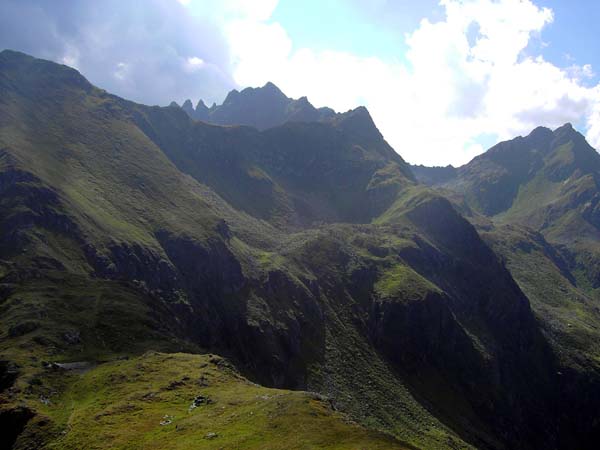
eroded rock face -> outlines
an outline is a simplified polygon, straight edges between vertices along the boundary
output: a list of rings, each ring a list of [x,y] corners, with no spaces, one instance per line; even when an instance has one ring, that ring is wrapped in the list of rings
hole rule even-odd
[[[189,237],[172,235],[164,231],[157,232],[157,238],[169,259],[180,274],[182,282],[189,286],[193,290],[205,290],[205,294],[209,295],[220,290],[225,294],[231,294],[240,290],[243,286],[245,280],[239,263],[233,254],[221,240],[211,240],[205,243],[201,243]]]
[[[582,216],[593,225],[600,230],[600,193],[593,193],[590,197],[585,203],[582,207]],[[600,179],[598,183],[600,185]]]
[[[28,172],[13,167],[0,172],[0,236],[0,247],[6,252],[20,251],[32,238],[27,233],[34,227],[44,228],[54,232],[66,234],[76,239],[81,239],[81,234],[79,228],[71,217],[61,212],[61,201],[56,192],[48,187],[39,178]]]
[[[264,372],[264,367],[271,365],[274,369],[270,380],[265,381],[276,386],[285,386],[298,389],[306,387],[307,368],[312,364],[317,364],[321,361],[325,339],[325,331],[326,323],[319,300],[302,281],[294,280],[284,271],[273,270],[269,272],[264,282],[254,282],[246,304],[246,321],[245,328],[249,341],[244,344],[249,361],[259,373]],[[251,359],[259,355],[258,364]]]
[[[89,244],[83,247],[87,257],[97,276],[104,278],[143,282],[150,290],[161,289],[167,297],[177,286],[177,277],[175,269],[170,262],[166,260],[155,250],[147,248],[135,243],[113,243],[108,244],[106,252],[100,253],[97,248]]]
[[[428,292],[422,300],[408,301],[401,299],[378,300],[373,303],[371,314],[371,328],[375,345],[387,354],[390,360],[408,372],[416,370],[421,366],[431,366],[459,377],[460,373],[468,368],[473,371],[474,367],[483,368],[485,361],[475,348],[472,341],[459,324],[451,310],[448,296],[435,292]]]

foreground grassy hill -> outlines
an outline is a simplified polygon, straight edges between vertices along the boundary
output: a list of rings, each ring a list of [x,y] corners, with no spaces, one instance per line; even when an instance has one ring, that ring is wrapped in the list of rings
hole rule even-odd
[[[174,439],[173,446],[213,446],[207,435],[214,432],[230,446],[277,448],[290,434],[292,419],[307,428],[293,431],[307,446],[342,445],[374,448],[398,444],[380,432],[418,448],[593,448],[598,426],[589,403],[572,391],[564,404],[561,359],[526,297],[501,260],[469,222],[442,195],[416,183],[406,164],[387,144],[363,108],[322,123],[292,123],[262,131],[244,127],[219,127],[191,120],[181,108],[148,107],[123,100],[94,87],[72,69],[5,50],[0,55],[0,338],[2,394],[0,418],[14,429],[15,448],[99,446],[90,429],[127,448],[127,439]],[[190,402],[196,362],[204,365],[204,356],[144,354],[148,351],[221,354],[248,380],[279,390],[277,394],[249,384],[227,372],[208,395],[218,401],[199,411],[217,412],[219,405],[239,409],[235,416],[179,416]],[[285,414],[278,429],[265,428],[261,414],[246,427],[243,411],[272,413],[278,402],[263,404],[262,395],[282,395]],[[53,363],[83,362],[96,367],[83,375],[55,377]],[[179,378],[191,378],[151,401],[124,394],[153,391]],[[332,413],[325,405],[291,389],[317,392],[342,414]],[[229,383],[238,383],[240,403],[231,405]],[[168,415],[172,423],[162,426],[154,419]],[[579,371],[577,375],[594,387],[594,379]],[[213,423],[223,427],[221,432],[207,429]],[[345,416],[361,425],[346,424]]]
[[[263,388],[241,377],[225,359],[212,355],[203,355],[147,353],[137,358],[108,362],[95,366],[72,364],[66,368],[56,366],[48,368],[43,378],[32,378],[24,396],[25,403],[40,403],[34,425],[16,439],[16,447],[27,447],[39,439],[45,440],[48,449],[153,449],[228,448],[293,449],[316,448],[339,449],[408,449],[392,437],[369,431],[332,409],[328,400],[318,394]]]

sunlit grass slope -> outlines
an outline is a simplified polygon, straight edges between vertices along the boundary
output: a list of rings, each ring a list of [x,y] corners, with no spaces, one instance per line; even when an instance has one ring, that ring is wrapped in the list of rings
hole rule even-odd
[[[148,353],[138,358],[103,364],[82,375],[71,375],[74,381],[63,393],[51,399],[49,404],[43,408],[44,413],[56,419],[57,427],[61,428],[54,441],[47,446],[51,449],[223,449],[403,449],[408,448],[388,436],[368,431],[333,410],[326,399],[316,394],[263,388],[238,375],[226,361],[218,356],[203,355]]]

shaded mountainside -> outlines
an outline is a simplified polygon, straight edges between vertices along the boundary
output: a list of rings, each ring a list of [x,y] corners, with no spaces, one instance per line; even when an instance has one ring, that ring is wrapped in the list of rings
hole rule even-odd
[[[360,108],[340,116],[329,123],[290,123],[261,132],[248,127],[217,127],[187,120],[183,112],[169,108],[137,109],[134,121],[174,163],[179,169],[212,189],[235,208],[276,225],[303,226],[316,222],[368,222],[386,209],[404,186],[414,183],[413,175],[405,162],[385,141],[375,126],[367,110]]]
[[[204,445],[276,448],[290,434],[291,417],[306,423],[306,445],[320,448],[337,441],[349,448],[594,448],[599,428],[590,401],[570,391],[567,404],[562,403],[567,386],[560,374],[565,363],[522,290],[493,249],[502,247],[479,233],[441,194],[416,183],[409,168],[385,141],[363,107],[323,122],[288,123],[261,131],[247,127],[220,127],[193,120],[179,108],[149,107],[129,102],[95,88],[73,69],[5,50],[0,55],[0,396],[0,420],[15,430],[3,444],[17,448],[76,448],[95,445],[100,435],[90,436],[90,430],[111,434],[114,448],[126,447],[132,439],[166,441],[182,448],[214,432]],[[148,350],[166,352],[217,353],[226,357],[247,378],[271,388],[309,390],[320,394],[267,390],[248,383],[229,369],[203,369],[206,356],[148,354],[131,362]],[[56,376],[57,364],[83,361],[95,368],[83,375]],[[225,408],[219,416],[212,407],[186,411],[195,396],[207,394]],[[573,375],[583,388],[598,389],[595,381],[573,365]],[[141,416],[148,420],[141,429],[131,429],[128,418]],[[157,419],[174,417],[177,432]],[[556,336],[564,348],[571,349],[569,341]]]
[[[295,100],[287,97],[277,86],[270,82],[259,88],[247,88],[241,91],[232,90],[221,105],[213,104],[209,109],[201,99],[195,109],[190,100],[186,100],[181,107],[192,119],[220,125],[246,125],[262,130],[274,127],[289,122],[312,122],[325,121],[332,118],[337,114],[330,108],[316,108],[304,97]],[[173,102],[171,106],[179,106]]]

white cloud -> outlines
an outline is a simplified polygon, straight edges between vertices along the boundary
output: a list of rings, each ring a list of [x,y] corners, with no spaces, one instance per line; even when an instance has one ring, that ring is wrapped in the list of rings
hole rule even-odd
[[[223,22],[240,19],[257,22],[269,20],[273,14],[280,0],[220,0],[216,1],[198,0],[185,0],[188,5],[191,6],[191,10],[199,13],[203,16],[208,16]]]
[[[587,138],[589,141],[597,150],[600,149],[600,84],[593,89],[593,97],[596,101],[592,103],[591,111],[588,118],[588,123]]]
[[[590,142],[600,147],[600,87],[589,88],[582,84],[594,74],[590,65],[559,68],[537,55],[528,55],[528,45],[554,17],[551,10],[537,6],[529,0],[441,0],[446,12],[446,19],[436,22],[423,20],[417,30],[405,36],[409,49],[402,62],[373,57],[367,58],[337,51],[317,51],[307,48],[294,49],[293,43],[283,26],[269,19],[276,5],[276,0],[253,1],[227,0],[240,13],[224,27],[231,47],[234,80],[242,86],[256,86],[272,80],[289,95],[296,97],[306,95],[317,106],[330,106],[342,111],[363,104],[367,106],[383,134],[401,155],[411,162],[430,164],[463,163],[484,150],[477,140],[480,135],[493,135],[503,139],[526,133],[538,125],[556,127],[567,121],[577,122],[586,121]]]
[[[581,82],[594,78],[596,75],[591,65],[590,64],[586,64],[582,66],[572,65],[566,68],[566,70],[570,77],[577,80]]]
[[[289,59],[292,48],[292,43],[283,27],[277,23],[267,24],[261,21],[249,20],[245,18],[232,21],[225,27],[229,38],[230,50],[235,68],[234,78],[243,86],[261,84],[264,79],[269,78],[266,74],[270,74],[271,79],[280,79],[289,63]]]
[[[184,66],[184,70],[188,73],[192,73],[201,70],[206,66],[206,62],[203,59],[196,56],[192,56],[194,57],[188,57],[185,61]]]
[[[128,66],[127,64],[123,62],[119,62],[116,66],[116,70],[114,71],[114,75],[118,80],[123,81],[127,78]]]

